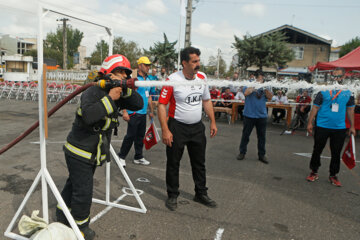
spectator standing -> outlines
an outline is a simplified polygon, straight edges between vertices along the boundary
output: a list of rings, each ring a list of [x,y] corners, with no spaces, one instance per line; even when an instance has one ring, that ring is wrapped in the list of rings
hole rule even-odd
[[[123,110],[123,119],[128,122],[127,132],[125,136],[119,153],[118,154],[121,162],[125,165],[125,159],[131,148],[134,142],[135,153],[133,163],[138,164],[144,165],[148,165],[151,163],[143,157],[143,139],[145,135],[146,129],[146,118],[148,111],[148,107],[150,108],[149,119],[153,118],[153,108],[152,99],[150,95],[150,87],[138,87],[136,91],[140,94],[143,100],[144,105],[142,109],[135,112],[131,111]],[[138,70],[137,75],[138,81],[150,81],[148,74],[151,63],[148,57],[144,56],[138,59]]]
[[[272,114],[273,116],[273,122],[275,123],[279,123],[281,119],[283,119],[284,118],[286,114],[286,110],[285,109],[277,108],[273,108]],[[273,96],[272,101],[276,103],[277,104],[287,104],[288,102],[287,96],[283,94],[283,92],[282,90],[278,90],[277,93],[277,95]]]
[[[205,155],[206,145],[205,127],[201,120],[202,108],[203,107],[210,120],[210,136],[214,137],[217,132],[216,124],[208,86],[206,84],[206,75],[198,71],[200,67],[200,50],[192,47],[187,47],[180,52],[181,63],[184,69],[170,75],[168,80],[170,83],[185,82],[204,80],[204,84],[199,86],[166,86],[162,88],[159,100],[158,115],[162,130],[162,136],[163,142],[166,146],[167,165],[166,166],[166,181],[168,198],[165,203],[166,207],[173,212],[177,207],[177,198],[179,194],[179,173],[180,161],[182,157],[185,145],[189,154],[192,170],[193,179],[195,184],[195,194],[194,201],[198,202],[212,208],[217,206],[216,202],[208,197],[206,183]],[[170,103],[167,122],[166,106],[170,101]]]
[[[267,100],[271,100],[273,95],[270,89],[262,89],[264,88],[256,89],[253,87],[244,87],[245,102],[244,113],[243,131],[240,146],[239,148],[240,152],[236,159],[240,160],[244,160],[247,150],[247,146],[249,142],[249,137],[255,125],[257,134],[258,142],[258,160],[268,165],[268,161],[265,155],[266,153],[265,147],[266,137],[266,126],[268,114],[267,113],[266,104]],[[263,84],[264,80],[263,79],[264,75],[262,71],[258,70],[256,73],[256,81]]]
[[[355,108],[354,98],[350,90],[328,90],[319,92],[315,98],[308,122],[307,129],[309,133],[313,133],[313,126],[312,122],[316,115],[316,127],[314,130],[314,145],[310,165],[311,173],[306,179],[311,182],[313,182],[318,179],[318,170],[321,165],[320,161],[320,157],[328,138],[330,138],[331,159],[329,173],[329,180],[331,184],[340,187],[341,183],[338,179],[337,175],[340,169],[340,156],[346,135],[346,130],[345,117],[347,113],[350,124],[349,134],[353,134],[355,136],[356,132],[354,126],[354,106]],[[342,68],[338,68],[333,71],[332,77],[339,83],[341,83],[345,76],[345,70]]]
[[[230,87],[230,92],[231,92],[235,95],[237,91],[238,87],[233,86],[236,84],[232,84],[228,87]],[[233,75],[232,81],[235,83],[239,80],[239,75],[236,71]]]
[[[157,87],[152,87],[150,91],[150,95],[152,96],[152,101],[158,101],[158,98],[160,93],[160,89]],[[154,66],[154,68],[152,68],[151,75],[148,76],[149,79],[153,81],[157,81],[159,80],[157,74],[157,70]]]
[[[254,75],[255,74],[250,74],[249,81],[252,82],[256,80],[256,79]]]
[[[165,67],[161,67],[160,73],[158,77],[159,80],[164,81],[167,79],[168,75]]]

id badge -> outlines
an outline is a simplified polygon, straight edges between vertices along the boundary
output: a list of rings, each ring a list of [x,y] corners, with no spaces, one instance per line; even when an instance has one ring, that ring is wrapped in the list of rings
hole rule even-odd
[[[149,97],[149,91],[145,91],[146,98],[147,97]]]
[[[338,112],[339,110],[339,104],[335,103],[333,103],[331,108],[332,110],[332,112]]]

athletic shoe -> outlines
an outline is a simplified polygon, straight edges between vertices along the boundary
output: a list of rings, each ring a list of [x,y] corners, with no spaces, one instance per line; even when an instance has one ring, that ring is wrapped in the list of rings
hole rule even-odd
[[[237,160],[244,160],[245,156],[245,154],[241,153],[237,156]]]
[[[169,210],[174,211],[176,210],[177,206],[177,198],[175,197],[170,197],[166,200],[165,205]]]
[[[85,228],[81,228],[80,230],[85,240],[92,240],[94,239],[96,234],[95,233],[92,229],[88,227],[83,227]]]
[[[259,155],[259,156],[258,160],[264,163],[264,164],[268,164],[269,163],[266,156],[263,155]]]
[[[341,187],[342,186],[340,182],[337,177],[338,176],[329,176],[329,180],[331,184],[337,186],[337,187]]]
[[[140,158],[142,159],[134,159],[133,162],[135,164],[144,165],[148,165],[151,163],[144,158]]]
[[[318,174],[312,171],[308,177],[306,179],[307,181],[312,182],[313,182],[319,178]]]
[[[125,168],[126,167],[126,163],[125,159],[123,159],[119,157],[120,164]]]
[[[196,194],[193,200],[196,202],[198,202],[206,206],[211,208],[215,208],[217,207],[217,203],[213,200],[211,199],[206,195],[205,194],[201,195]]]

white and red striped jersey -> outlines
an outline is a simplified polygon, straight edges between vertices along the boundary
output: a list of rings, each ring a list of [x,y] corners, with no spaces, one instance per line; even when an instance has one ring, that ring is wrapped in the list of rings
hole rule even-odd
[[[187,80],[181,70],[172,74],[168,77],[167,81],[174,82],[181,82],[186,81],[190,82],[196,80],[204,80],[204,85],[190,86],[164,86],[161,91],[159,99],[160,104],[166,104],[170,103],[168,114],[168,116],[173,118],[183,123],[188,124],[193,124],[198,122],[201,120],[202,110],[202,100],[209,100],[210,98],[209,88],[206,82],[206,75],[201,72],[197,72],[195,80]]]

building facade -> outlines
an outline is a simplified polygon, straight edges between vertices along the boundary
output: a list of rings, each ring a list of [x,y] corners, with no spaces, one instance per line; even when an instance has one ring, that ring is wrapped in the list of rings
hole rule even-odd
[[[34,49],[36,49],[37,44],[37,39],[35,38],[25,38],[13,37],[7,34],[8,35],[4,35],[0,36],[0,48],[5,50],[7,55],[23,54],[28,51]]]
[[[314,65],[318,62],[328,62],[330,58],[332,40],[328,40],[316,35],[290,25],[284,25],[279,27],[258,35],[254,37],[264,35],[268,35],[276,32],[280,32],[284,34],[287,38],[286,42],[288,47],[292,49],[294,53],[294,60],[287,63],[287,67],[298,68],[306,68],[309,66]]]

